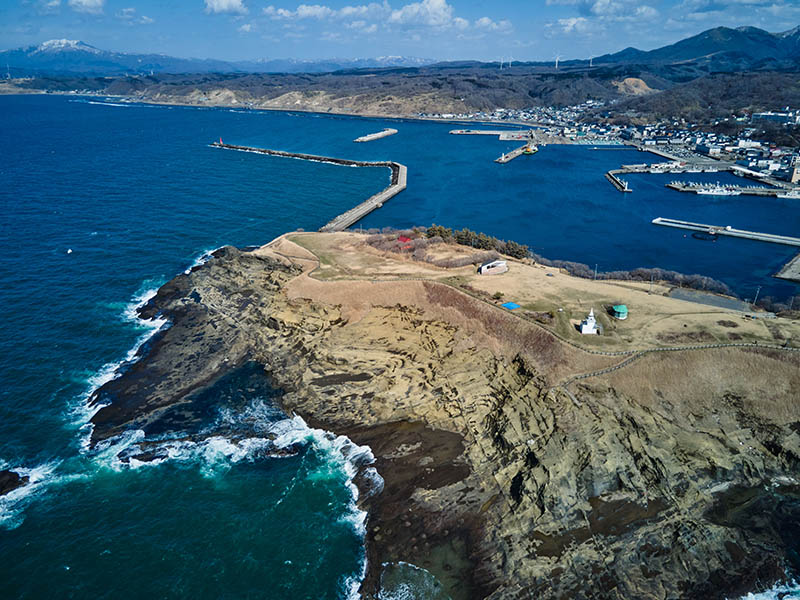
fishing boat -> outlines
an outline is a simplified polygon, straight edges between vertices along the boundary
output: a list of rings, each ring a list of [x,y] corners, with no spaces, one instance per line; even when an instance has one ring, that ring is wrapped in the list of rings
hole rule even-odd
[[[695,193],[699,195],[728,196],[737,196],[742,193],[738,190],[728,188],[718,185],[715,186],[705,187],[695,189]]]

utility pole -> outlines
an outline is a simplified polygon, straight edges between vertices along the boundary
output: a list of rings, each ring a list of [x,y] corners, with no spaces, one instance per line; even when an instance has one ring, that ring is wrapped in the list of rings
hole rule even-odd
[[[757,302],[758,296],[760,292],[762,286],[760,285],[759,284],[753,303],[754,307],[755,306]]]
[[[651,273],[650,283],[649,294],[652,294],[653,279],[654,277]]]
[[[598,279],[597,278],[598,265],[596,262],[594,273],[594,280]]]

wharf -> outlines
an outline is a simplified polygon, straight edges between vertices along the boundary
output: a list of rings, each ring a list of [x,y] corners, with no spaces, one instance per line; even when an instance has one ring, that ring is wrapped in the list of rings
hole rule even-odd
[[[632,191],[628,186],[627,182],[619,178],[617,174],[622,173],[632,172],[634,171],[620,170],[611,170],[605,174],[605,176],[619,192],[630,192]]]
[[[515,149],[508,153],[505,153],[494,161],[501,164],[505,164],[516,158],[521,155],[525,151],[528,146],[528,143]]]
[[[344,166],[369,167],[385,167],[391,169],[391,180],[389,186],[348,211],[336,217],[320,229],[321,232],[334,232],[346,229],[374,210],[381,207],[385,201],[390,199],[405,189],[407,184],[407,169],[405,165],[391,161],[361,161],[301,153],[297,153],[222,143],[221,141],[211,143],[210,147],[263,154],[280,157],[293,158],[315,162],[329,163]]]
[[[378,193],[372,196],[360,204],[344,213],[336,217],[319,230],[321,232],[333,232],[342,231],[353,225],[375,209],[382,207],[383,203],[396,195],[405,189],[407,185],[407,167],[399,163],[390,163],[393,165],[392,170],[392,178],[390,186]]]
[[[722,235],[785,245],[800,247],[800,238],[766,233],[762,233],[736,229],[726,226],[716,226],[690,222],[666,218],[658,217],[652,220],[653,224],[701,232],[714,235]]]
[[[503,135],[512,134],[519,134],[527,137],[529,134],[529,130],[479,130],[473,130],[461,129],[459,130],[452,130],[448,132],[453,135],[482,135],[495,136],[499,137]]]
[[[399,130],[391,128],[387,128],[382,131],[362,136],[355,139],[354,142],[359,143],[372,141],[396,134]]]
[[[795,257],[785,264],[779,272],[773,276],[777,278],[800,283],[800,252]]]
[[[746,195],[766,197],[776,197],[789,193],[789,190],[783,188],[748,186],[740,186],[713,184],[700,184],[676,181],[665,185],[666,187],[680,192],[701,193],[705,193],[711,195],[714,189],[722,187],[730,193],[724,195]]]

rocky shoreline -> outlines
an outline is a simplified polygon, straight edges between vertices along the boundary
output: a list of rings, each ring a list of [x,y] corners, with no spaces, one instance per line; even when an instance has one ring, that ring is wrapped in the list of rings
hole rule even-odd
[[[140,351],[141,356],[122,375],[99,388],[90,401],[106,405],[93,416],[93,446],[133,428],[146,433],[182,432],[204,417],[194,405],[198,394],[229,372],[255,360],[283,392],[279,402],[286,412],[372,448],[385,488],[378,494],[361,494],[368,513],[367,540],[368,571],[360,589],[364,598],[377,597],[384,563],[410,562],[431,572],[454,600],[473,598],[721,598],[738,595],[783,578],[787,568],[799,568],[791,523],[800,513],[796,479],[800,471],[800,418],[795,391],[798,357],[777,351],[733,350],[644,358],[616,374],[586,380],[567,391],[557,385],[566,376],[606,365],[546,333],[436,281],[319,281],[309,275],[319,263],[313,253],[285,240],[249,253],[224,247],[204,265],[170,280],[141,311],[142,318],[167,318],[171,324]],[[746,388],[726,375],[743,359],[759,373]],[[692,399],[673,379],[691,378]]]

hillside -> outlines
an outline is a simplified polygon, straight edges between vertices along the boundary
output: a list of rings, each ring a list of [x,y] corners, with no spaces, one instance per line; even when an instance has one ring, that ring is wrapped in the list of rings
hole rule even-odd
[[[596,64],[619,63],[652,64],[673,64],[693,62],[711,71],[748,70],[768,68],[772,69],[797,65],[800,42],[800,29],[796,28],[786,32],[773,34],[755,27],[742,27],[734,29],[723,27],[718,27],[667,46],[649,51],[645,51],[629,48],[615,54],[605,55],[595,59]]]
[[[767,72],[763,73],[744,73],[714,74],[672,87],[659,93],[626,99],[616,104],[610,109],[603,112],[620,121],[640,120],[650,122],[666,118],[682,118],[690,122],[704,123],[738,114],[770,110],[779,110],[787,106],[800,107],[800,73],[785,73]]]

